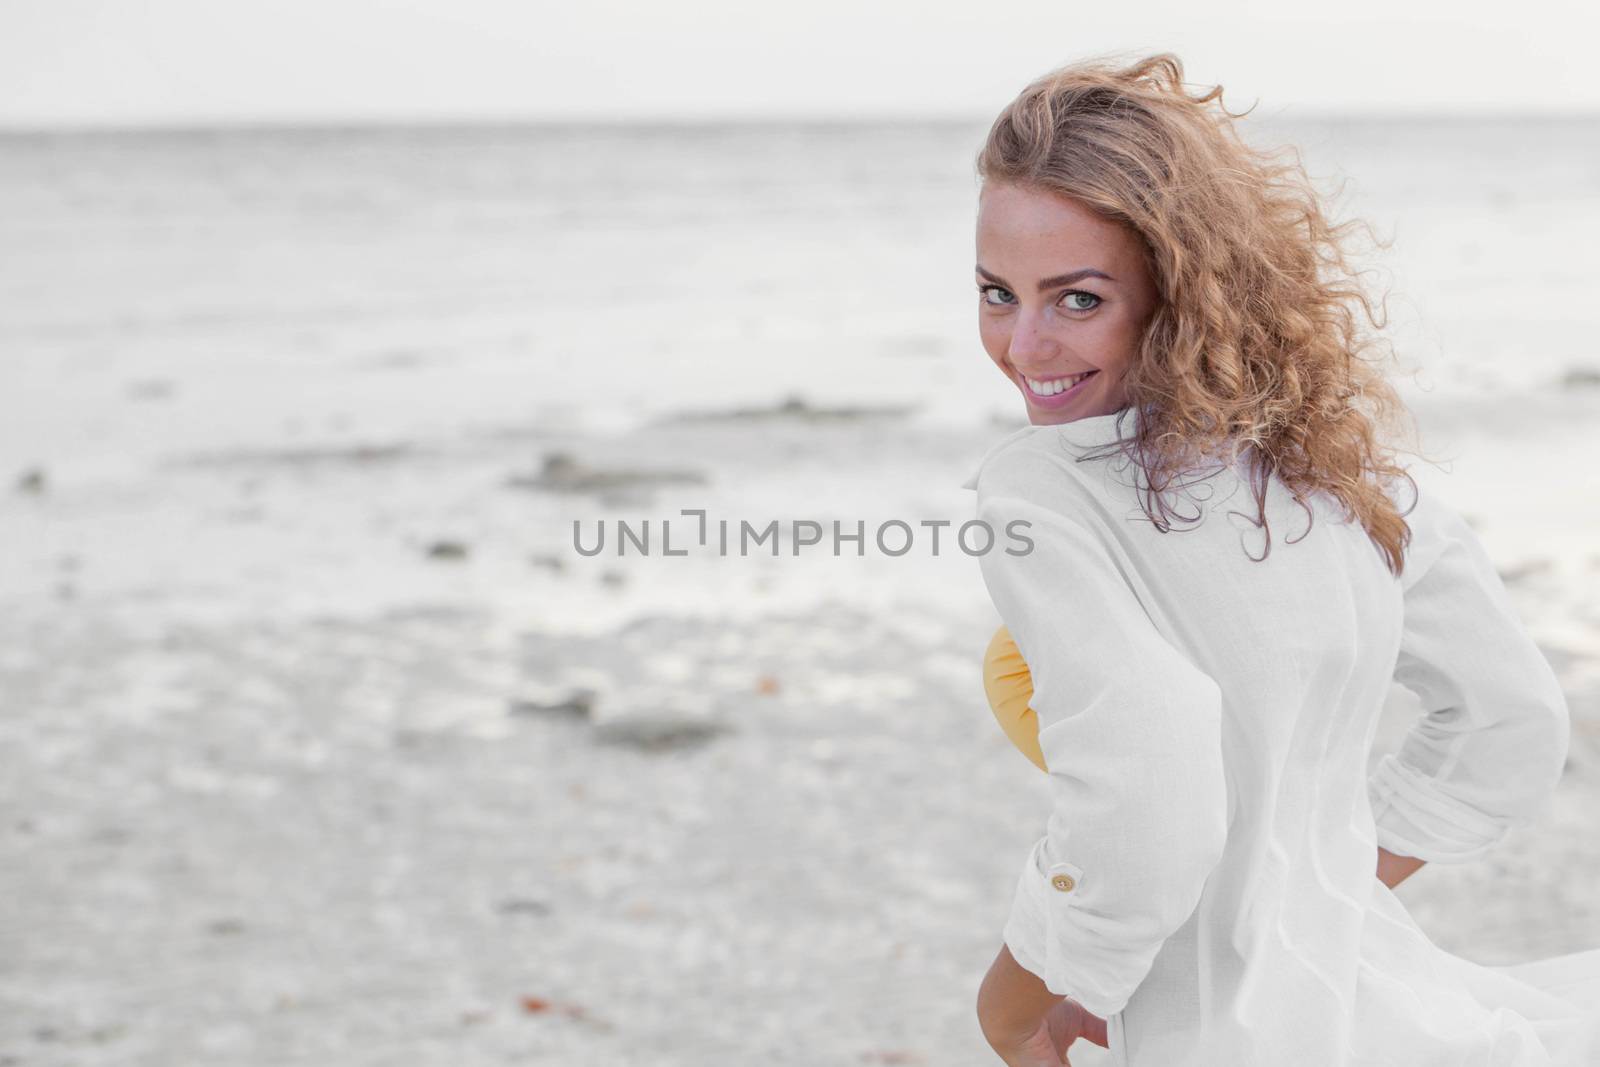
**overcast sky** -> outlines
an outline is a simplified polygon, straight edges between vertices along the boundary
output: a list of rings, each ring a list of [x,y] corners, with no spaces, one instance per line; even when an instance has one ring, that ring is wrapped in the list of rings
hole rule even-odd
[[[1570,0],[1414,2],[1410,0],[1341,0],[1313,6],[1284,0],[1047,2],[807,0],[781,4],[742,0],[563,0],[0,0],[0,126],[169,124],[435,119],[984,116],[1042,70],[1097,52],[1174,50],[1184,59],[1190,81],[1223,82],[1231,107],[1259,100],[1263,112],[1393,111],[1600,112],[1600,81],[1591,74],[1600,18]]]

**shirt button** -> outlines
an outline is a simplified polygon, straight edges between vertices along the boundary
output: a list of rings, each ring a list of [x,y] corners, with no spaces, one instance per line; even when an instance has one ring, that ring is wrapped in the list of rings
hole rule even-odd
[[[1070,891],[1075,888],[1075,881],[1070,875],[1064,874],[1058,874],[1052,877],[1051,881],[1054,888],[1061,891]]]

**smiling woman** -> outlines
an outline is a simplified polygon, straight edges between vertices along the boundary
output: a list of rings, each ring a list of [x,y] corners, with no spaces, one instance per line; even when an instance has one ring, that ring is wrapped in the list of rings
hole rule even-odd
[[[1472,530],[1458,513],[1418,487],[1380,433],[1402,405],[1369,351],[1378,322],[1304,173],[1245,147],[1215,91],[1189,95],[1177,59],[1162,55],[1127,67],[1082,63],[1035,80],[998,117],[978,158],[977,274],[979,332],[988,357],[1021,394],[1030,424],[994,445],[966,484],[977,492],[977,517],[995,529],[1029,528],[1030,551],[985,554],[981,573],[1003,623],[984,656],[984,688],[1006,736],[1046,774],[1050,802],[1044,831],[1021,862],[999,951],[979,990],[978,1019],[993,1049],[1012,1067],[1059,1064],[1079,1037],[1107,1046],[1115,1063],[1137,1067],[1345,1067],[1351,1065],[1546,1067],[1600,1064],[1600,949],[1511,967],[1483,967],[1437,948],[1390,889],[1424,864],[1476,860],[1541,813],[1562,773],[1571,729],[1564,695]],[[1399,749],[1366,774],[1375,721],[1394,681],[1416,692],[1424,709]],[[1195,526],[1170,537],[1168,489],[1183,489]],[[1272,530],[1295,529],[1274,554]],[[1255,513],[1223,506],[1253,497]]]

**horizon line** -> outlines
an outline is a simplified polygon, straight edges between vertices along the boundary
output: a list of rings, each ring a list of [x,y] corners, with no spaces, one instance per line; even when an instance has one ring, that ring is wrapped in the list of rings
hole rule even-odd
[[[461,129],[568,129],[590,127],[616,131],[641,128],[842,127],[866,128],[893,125],[932,126],[985,124],[994,120],[990,113],[792,113],[780,112],[691,115],[622,113],[593,115],[392,115],[303,117],[267,116],[228,119],[194,118],[107,120],[0,121],[0,136],[143,134],[190,134]],[[1356,121],[1368,123],[1434,121],[1555,121],[1600,120],[1600,106],[1577,108],[1475,108],[1430,106],[1406,108],[1284,106],[1272,112],[1255,109],[1244,117],[1282,121]]]

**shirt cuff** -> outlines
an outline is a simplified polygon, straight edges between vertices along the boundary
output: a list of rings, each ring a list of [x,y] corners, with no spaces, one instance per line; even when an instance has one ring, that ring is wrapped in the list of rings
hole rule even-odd
[[[1060,940],[1064,932],[1051,924],[1052,915],[1059,917],[1063,910],[1072,906],[1078,880],[1082,877],[1082,870],[1068,861],[1044,865],[1046,837],[1038,839],[1028,853],[1015,889],[1012,907],[1003,931],[1003,940],[1018,964],[1038,977],[1050,992],[1074,999],[1090,1012],[1105,1020],[1125,1008],[1125,1002],[1116,1002],[1103,998],[1099,994],[1074,987],[1065,975]]]
[[[1369,780],[1369,793],[1376,825],[1378,845],[1392,852],[1436,863],[1457,863],[1475,859],[1492,850],[1508,835],[1513,823],[1494,818],[1439,791],[1428,777],[1404,765],[1392,754],[1383,756]]]

